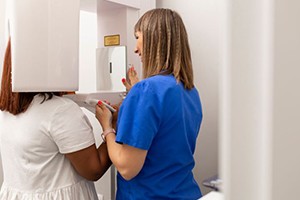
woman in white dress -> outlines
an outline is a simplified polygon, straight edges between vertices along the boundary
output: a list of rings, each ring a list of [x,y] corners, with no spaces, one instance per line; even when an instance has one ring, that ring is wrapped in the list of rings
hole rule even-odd
[[[62,97],[57,93],[18,93],[12,92],[11,77],[11,47],[9,41],[6,51],[3,69],[0,99],[0,144],[3,168],[4,181],[1,188],[0,195],[0,200],[51,200],[98,200],[93,181],[100,179],[110,166],[111,162],[108,156],[106,143],[102,143],[98,149],[96,148],[95,141],[91,126],[87,118],[79,107],[72,101]]]

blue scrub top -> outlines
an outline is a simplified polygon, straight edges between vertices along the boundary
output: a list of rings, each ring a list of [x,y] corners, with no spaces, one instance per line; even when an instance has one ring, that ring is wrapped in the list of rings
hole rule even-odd
[[[122,178],[120,174],[117,175],[117,200],[145,200],[149,199],[153,200],[168,199],[194,200],[202,197],[200,189],[193,176],[192,170],[195,164],[193,155],[195,150],[196,141],[199,131],[202,119],[202,109],[199,95],[196,89],[186,90],[181,83],[177,83],[173,75],[157,75],[141,81],[134,85],[121,105],[117,124],[117,133],[116,142],[123,143],[141,149],[148,151],[144,165],[138,175],[129,181]]]

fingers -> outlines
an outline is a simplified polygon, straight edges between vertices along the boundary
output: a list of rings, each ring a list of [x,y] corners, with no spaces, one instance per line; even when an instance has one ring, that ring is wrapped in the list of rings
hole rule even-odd
[[[105,105],[102,101],[98,101],[96,108],[96,112],[100,115],[104,115],[102,114],[109,112],[110,113],[111,112]],[[104,101],[105,103],[110,104],[108,102]]]
[[[98,103],[96,107],[96,111],[95,115],[98,120],[100,123],[102,127],[103,128],[107,127],[111,127],[112,125],[112,119],[113,117],[111,111],[101,102],[103,101],[98,101]]]
[[[116,111],[118,111],[121,105],[121,102],[119,102],[119,103],[111,105]]]
[[[129,68],[127,74],[128,72],[128,77],[131,78],[135,77],[136,75],[137,77],[137,73],[135,69],[134,70],[134,66],[133,66]]]
[[[96,111],[95,115],[96,113],[96,118],[99,119],[100,119],[100,118],[104,111],[104,109],[106,109],[104,105],[103,105],[101,101],[98,101],[97,105],[96,106]]]
[[[138,82],[139,81],[136,70],[135,71],[134,66],[133,66],[129,68],[128,72],[128,76],[131,86],[132,86]]]
[[[103,105],[102,101],[99,100],[97,104],[97,106],[98,106],[102,109],[106,108],[104,104]]]
[[[122,82],[128,92],[132,87],[132,86],[138,82],[139,82],[138,74],[137,74],[136,70],[135,70],[133,65],[130,65],[132,66],[128,69],[127,74],[129,80],[127,80],[124,78],[123,77]]]
[[[131,86],[125,78],[124,79],[123,77],[122,82],[128,92],[131,88]]]
[[[116,131],[117,125],[118,113],[118,109],[117,112],[114,112],[112,118],[112,126]]]
[[[137,75],[137,73],[135,69],[134,70],[134,66],[133,66],[128,69],[128,73],[129,77],[133,77]]]

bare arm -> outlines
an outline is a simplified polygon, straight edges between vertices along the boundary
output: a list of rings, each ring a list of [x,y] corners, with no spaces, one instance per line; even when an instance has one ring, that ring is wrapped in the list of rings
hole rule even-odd
[[[108,155],[107,146],[105,143],[102,143],[98,149],[97,149],[95,144],[89,147],[79,151],[71,153],[65,155],[70,161],[77,172],[78,173],[83,177],[91,181],[96,181],[102,177],[110,166],[111,166],[111,162]]]
[[[111,160],[121,175],[124,179],[129,180],[136,176],[142,168],[144,164],[147,153],[147,151],[140,149],[124,144],[119,144],[115,142],[116,134],[111,133],[106,136],[106,138],[109,156]],[[96,117],[100,123],[102,127],[103,131],[108,130],[112,128],[112,114],[103,104],[96,106]]]
[[[111,159],[118,171],[122,176],[125,180],[129,180],[133,178],[139,173],[142,168],[144,164],[147,153],[147,151],[145,150],[140,149],[124,144],[119,144],[115,142],[116,135],[114,134],[108,134],[106,138],[108,149],[109,155]]]

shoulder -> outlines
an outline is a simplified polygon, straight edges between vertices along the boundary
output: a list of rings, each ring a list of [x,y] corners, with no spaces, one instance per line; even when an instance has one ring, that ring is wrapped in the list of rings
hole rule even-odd
[[[140,105],[144,107],[147,105],[154,105],[158,108],[160,108],[160,103],[167,101],[168,99],[172,99],[174,96],[174,94],[178,94],[181,93],[177,90],[181,90],[179,84],[178,85],[173,75],[156,75],[142,80],[134,85],[129,92],[123,103],[128,103],[129,102],[132,104]]]
[[[144,80],[147,81],[151,84],[155,85],[159,85],[161,86],[163,85],[176,84],[176,80],[174,76],[172,75],[157,75],[150,77]]]
[[[78,105],[73,101],[70,99],[63,97],[58,96],[54,96],[50,99],[44,100],[44,97],[38,95],[34,98],[33,102],[33,106],[37,109],[42,109],[49,112],[50,113],[66,113],[64,112],[71,113],[75,113],[82,112],[82,111]]]
[[[78,104],[76,104],[73,100],[63,97],[54,96],[53,99],[53,104],[54,102],[57,106],[57,110],[60,112],[64,112],[74,113],[82,113],[82,109],[80,108]]]
[[[176,85],[176,80],[173,75],[156,75],[151,77],[150,77],[143,80],[134,85],[133,89],[134,88],[136,87],[136,89],[140,90],[144,90],[148,92],[152,90],[161,90],[164,88],[172,87]]]

